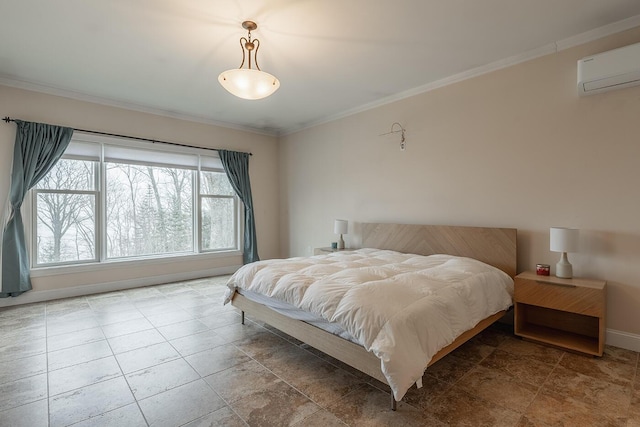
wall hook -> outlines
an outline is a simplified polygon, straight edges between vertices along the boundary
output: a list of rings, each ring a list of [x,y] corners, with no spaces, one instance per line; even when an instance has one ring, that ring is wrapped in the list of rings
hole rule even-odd
[[[391,128],[390,132],[384,133],[379,135],[379,136],[383,136],[391,134],[400,133],[401,133],[401,137],[400,144],[401,151],[405,151],[406,146],[405,131],[405,130],[402,125],[398,122],[394,122],[391,127]]]

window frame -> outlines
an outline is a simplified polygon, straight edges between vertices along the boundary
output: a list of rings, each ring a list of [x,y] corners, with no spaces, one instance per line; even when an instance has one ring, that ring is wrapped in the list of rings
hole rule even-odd
[[[93,270],[97,266],[161,264],[169,260],[191,260],[242,255],[243,225],[243,211],[240,198],[236,195],[223,197],[234,199],[234,233],[235,247],[231,248],[205,250],[201,245],[202,228],[200,223],[201,213],[200,172],[205,171],[225,173],[223,166],[202,168],[203,158],[207,159],[210,164],[212,159],[220,159],[211,150],[167,145],[160,147],[154,143],[142,142],[110,136],[102,136],[76,132],[70,142],[98,144],[99,156],[63,155],[62,159],[83,160],[94,160],[94,190],[46,190],[34,188],[30,190],[30,196],[25,201],[25,228],[30,256],[31,271],[37,273],[32,277],[37,277],[39,272],[45,273],[51,271],[77,272]],[[191,169],[192,201],[192,250],[178,252],[122,257],[107,258],[106,219],[106,170],[105,145],[112,146],[121,146],[165,153],[185,154],[197,157],[196,166],[185,169]],[[95,215],[94,224],[95,230],[94,259],[88,260],[54,263],[37,263],[37,214],[37,196],[43,192],[54,192],[72,194],[92,194],[95,199]],[[167,167],[167,164],[149,162],[144,164],[157,167]]]
[[[198,187],[197,195],[198,201],[197,205],[198,210],[197,217],[198,222],[202,217],[202,200],[206,198],[217,199],[233,199],[234,218],[238,219],[234,222],[234,232],[235,248],[239,249],[241,244],[240,221],[244,219],[240,213],[240,206],[241,202],[239,197],[234,191],[234,195],[216,194],[202,193],[201,188],[201,173],[205,172],[226,173],[224,169],[210,168],[199,168],[199,169],[196,175],[196,184]],[[209,249],[203,249],[203,237],[202,228],[200,225],[197,229],[197,242],[196,242],[199,253],[207,253],[224,252],[232,249],[231,248]]]

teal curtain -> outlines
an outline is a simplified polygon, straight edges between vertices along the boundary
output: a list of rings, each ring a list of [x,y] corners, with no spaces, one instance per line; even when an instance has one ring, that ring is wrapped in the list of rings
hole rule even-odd
[[[249,174],[249,154],[245,153],[223,150],[218,150],[220,155],[221,160],[227,176],[238,196],[244,204],[245,221],[244,234],[244,239],[243,262],[246,264],[259,260],[257,249],[257,243],[255,225],[255,221],[251,188]]]
[[[2,279],[0,297],[15,297],[31,289],[31,283],[29,275],[30,266],[27,252],[22,219],[20,211],[24,198],[29,190],[39,182],[59,160],[67,147],[73,134],[74,129],[45,124],[15,120],[17,127],[9,196],[9,219],[4,229],[2,241]]]

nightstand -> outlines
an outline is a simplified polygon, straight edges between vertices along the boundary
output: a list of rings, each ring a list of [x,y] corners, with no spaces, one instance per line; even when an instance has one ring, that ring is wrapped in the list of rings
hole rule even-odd
[[[325,255],[334,252],[349,250],[349,249],[336,249],[329,247],[322,247],[320,248],[314,248],[314,255]]]
[[[604,350],[606,298],[606,281],[576,278],[570,279],[563,279],[552,276],[540,276],[533,272],[527,271],[515,276],[515,307],[514,322],[515,334],[527,339],[591,355],[602,356]]]

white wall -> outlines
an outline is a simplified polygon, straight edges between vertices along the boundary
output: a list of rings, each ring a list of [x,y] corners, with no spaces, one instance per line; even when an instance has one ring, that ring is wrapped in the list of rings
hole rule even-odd
[[[7,87],[0,85],[0,111],[2,115],[20,119],[174,142],[208,148],[222,148],[241,151],[251,151],[253,155],[250,160],[250,172],[255,212],[259,254],[263,258],[279,257],[278,186],[278,156],[277,141],[275,137],[175,119]],[[230,267],[242,265],[241,256],[222,257],[200,256],[196,259],[172,261],[106,269],[102,267],[73,274],[58,274],[43,276],[34,272],[32,292],[14,299],[6,299],[16,302],[38,291],[50,296],[80,294],[83,287],[94,292],[100,288],[91,285],[104,283],[113,288],[143,284],[160,283],[213,271],[227,271]],[[8,192],[16,125],[0,123],[0,202],[4,204]]]
[[[280,138],[281,230],[283,255],[308,255],[312,247],[327,246],[338,237],[332,234],[334,218],[343,218],[353,222],[385,222],[513,227],[518,228],[518,270],[534,269],[536,263],[551,263],[553,273],[559,254],[549,252],[549,226],[578,227],[581,231],[580,253],[570,254],[575,276],[599,278],[608,280],[608,328],[640,335],[640,178],[640,87],[580,98],[576,90],[576,61],[582,57],[640,41],[640,28],[635,29],[452,85]],[[407,151],[399,150],[399,135],[382,136],[398,120],[406,129]]]

